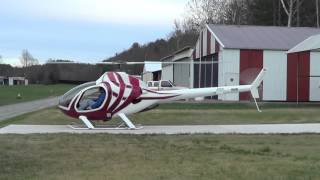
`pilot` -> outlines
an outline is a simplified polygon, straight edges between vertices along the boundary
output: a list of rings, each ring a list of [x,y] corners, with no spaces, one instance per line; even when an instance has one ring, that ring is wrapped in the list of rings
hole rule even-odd
[[[103,103],[106,96],[105,90],[101,87],[99,87],[99,92],[100,94],[97,99],[91,100],[93,99],[88,99],[83,101],[83,102],[80,103],[80,105],[79,109],[82,110],[89,110],[99,108],[102,104]]]

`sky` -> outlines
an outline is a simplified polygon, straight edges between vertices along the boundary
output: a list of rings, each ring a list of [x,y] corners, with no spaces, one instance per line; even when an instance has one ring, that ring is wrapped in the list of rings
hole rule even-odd
[[[166,38],[169,33],[173,30],[173,23],[175,19],[180,19],[188,1],[189,0],[0,0],[0,54],[4,63],[15,65],[20,65],[19,58],[23,49],[27,49],[41,63],[45,63],[49,58],[74,60],[80,62],[88,62],[92,63],[100,61],[114,55],[116,53],[129,48],[135,42],[142,44],[161,38]]]

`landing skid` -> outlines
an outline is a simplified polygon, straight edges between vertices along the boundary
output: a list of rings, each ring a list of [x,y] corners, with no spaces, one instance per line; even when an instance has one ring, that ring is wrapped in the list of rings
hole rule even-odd
[[[79,124],[75,124],[67,125],[71,128],[77,130],[90,130],[88,129],[97,130],[134,130],[141,129],[144,127],[140,125],[135,125],[127,118],[125,114],[120,113],[119,116],[123,122],[121,124],[117,125],[95,125],[89,120],[88,120],[86,116],[80,116],[79,119],[85,124],[81,125]]]
[[[93,127],[95,128],[88,128],[87,126],[80,124],[72,124],[67,126],[75,130],[136,130],[141,129],[144,127],[140,125],[136,125],[136,128],[132,129],[129,128],[124,126],[112,125],[97,125]]]

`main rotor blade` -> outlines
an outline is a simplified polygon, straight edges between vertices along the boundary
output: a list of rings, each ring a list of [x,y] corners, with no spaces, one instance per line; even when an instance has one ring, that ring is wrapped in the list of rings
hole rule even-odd
[[[136,65],[153,64],[163,64],[167,65],[174,64],[216,64],[223,63],[219,61],[201,61],[185,62],[187,61],[179,62],[157,62],[149,61],[147,62],[104,62],[92,63],[74,62],[48,62],[45,64],[84,64],[101,65]],[[228,63],[226,62],[224,62],[224,63]]]
[[[136,65],[153,64],[218,64],[221,62],[217,61],[196,61],[192,62],[107,62],[95,63],[97,64],[114,65]]]

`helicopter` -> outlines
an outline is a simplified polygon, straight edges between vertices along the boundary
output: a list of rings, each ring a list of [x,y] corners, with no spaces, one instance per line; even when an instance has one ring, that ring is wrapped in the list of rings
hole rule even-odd
[[[73,88],[60,97],[58,106],[61,111],[68,116],[75,118],[79,118],[85,126],[70,125],[71,128],[76,129],[115,129],[113,130],[126,129],[132,130],[144,128],[142,126],[134,124],[127,116],[133,114],[145,111],[151,109],[161,102],[168,102],[187,99],[209,96],[214,96],[224,94],[244,92],[250,92],[253,98],[258,111],[261,112],[256,100],[259,96],[258,87],[262,82],[267,70],[263,68],[252,83],[248,85],[214,87],[171,90],[160,91],[152,90],[148,87],[146,83],[136,77],[123,72],[107,72],[95,81],[82,84]],[[118,125],[110,127],[102,127],[97,125],[93,122],[100,120],[109,121],[116,117],[119,117],[122,122]],[[81,108],[82,104],[97,97],[100,93],[104,94],[103,99],[97,107],[91,108]]]

